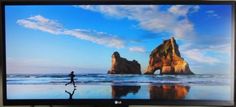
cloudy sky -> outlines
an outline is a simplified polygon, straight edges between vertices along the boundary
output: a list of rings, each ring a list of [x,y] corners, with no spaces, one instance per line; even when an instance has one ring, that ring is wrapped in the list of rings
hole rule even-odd
[[[148,64],[149,56],[152,50],[163,42],[163,40],[175,37],[177,41],[182,56],[189,64],[192,71],[198,74],[207,74],[211,73],[220,74],[229,73],[230,61],[231,57],[230,53],[231,47],[231,5],[109,5],[77,5],[39,6],[35,6],[7,6],[5,10],[6,12],[6,32],[7,66],[7,73],[67,73],[74,69],[78,73],[106,73],[111,66],[111,56],[114,51],[118,51],[121,55],[129,60],[136,60],[141,64],[142,72],[146,69]]]

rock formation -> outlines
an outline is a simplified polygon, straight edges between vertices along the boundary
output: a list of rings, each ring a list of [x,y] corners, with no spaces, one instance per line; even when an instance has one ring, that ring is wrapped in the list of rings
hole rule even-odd
[[[182,58],[178,48],[178,46],[174,38],[175,37],[170,38],[172,39],[164,40],[163,44],[160,45],[153,50],[150,55],[149,63],[148,67],[145,72],[145,74],[155,74],[153,73],[157,70],[160,70],[160,74],[193,74],[190,69],[188,63]]]
[[[108,74],[141,74],[141,69],[140,65],[136,60],[130,61],[129,61],[126,59],[121,57],[119,53],[118,52],[114,52],[112,56],[112,66],[110,70],[109,69]]]

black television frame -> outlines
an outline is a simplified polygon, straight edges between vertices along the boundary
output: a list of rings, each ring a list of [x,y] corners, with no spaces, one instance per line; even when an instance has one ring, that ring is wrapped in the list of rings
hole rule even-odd
[[[208,100],[156,100],[150,99],[152,100],[140,99],[80,99],[76,100],[76,99],[72,100],[60,99],[42,99],[32,100],[34,99],[28,100],[11,100],[7,99],[6,74],[6,61],[5,32],[5,10],[4,6],[7,5],[76,5],[101,5],[99,4],[108,5],[116,5],[121,4],[126,5],[130,5],[134,4],[138,5],[149,4],[184,4],[188,5],[203,4],[228,4],[233,6],[232,15],[232,44],[233,50],[232,55],[233,59],[232,63],[235,67],[235,60],[236,60],[235,55],[235,35],[236,37],[235,28],[236,22],[235,18],[236,2],[233,0],[229,1],[225,1],[209,0],[210,1],[202,0],[147,0],[4,0],[0,2],[0,20],[1,18],[0,25],[0,39],[1,43],[0,48],[1,55],[0,57],[2,68],[0,69],[4,72],[2,72],[3,86],[3,104],[6,105],[91,105],[91,104],[95,105],[106,106],[111,105],[109,106],[120,105],[122,106],[127,105],[191,105],[195,106],[199,105],[214,106],[234,106],[235,104],[235,90],[234,90],[233,94],[234,93],[233,97],[234,101],[230,101]],[[235,89],[235,85],[236,77],[235,68],[234,66],[233,69],[232,73],[234,76],[234,80],[232,80],[234,84],[232,84],[234,89]],[[121,102],[121,104],[115,104],[116,100],[117,101]]]

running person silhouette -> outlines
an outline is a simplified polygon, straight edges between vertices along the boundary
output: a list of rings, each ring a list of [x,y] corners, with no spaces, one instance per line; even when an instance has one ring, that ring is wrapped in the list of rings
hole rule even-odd
[[[75,78],[74,71],[73,71],[68,75],[70,78],[70,82],[66,83],[65,86],[66,86],[71,83],[75,86],[73,87],[77,87],[75,85],[74,76]]]

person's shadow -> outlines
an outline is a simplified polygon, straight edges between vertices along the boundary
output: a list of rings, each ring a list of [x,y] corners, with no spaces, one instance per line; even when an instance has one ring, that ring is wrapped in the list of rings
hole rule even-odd
[[[70,92],[66,90],[65,91],[68,95],[69,93],[69,100],[72,100],[73,98],[73,96],[75,92],[76,89],[75,86],[72,92]]]

